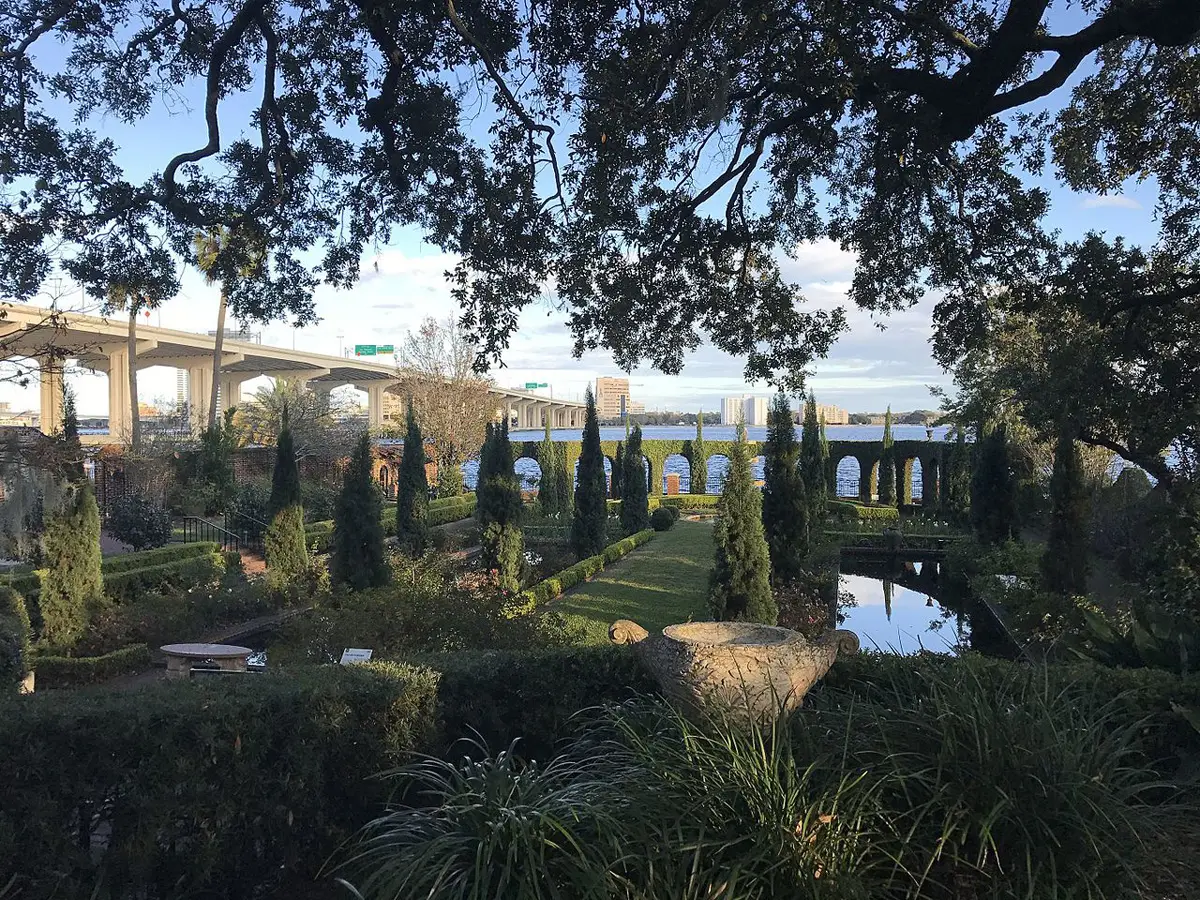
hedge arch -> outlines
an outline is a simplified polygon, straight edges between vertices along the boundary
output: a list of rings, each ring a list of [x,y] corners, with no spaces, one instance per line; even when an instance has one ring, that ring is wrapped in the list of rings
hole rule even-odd
[[[540,490],[542,474],[542,469],[538,459],[523,455],[514,459],[514,471],[519,479],[520,489],[523,493],[534,490]]]
[[[862,469],[857,457],[850,454],[835,461],[831,459],[833,474],[832,482],[835,487],[835,496],[841,498],[859,497],[861,493]],[[852,475],[854,486],[852,492],[843,492],[838,487],[843,473],[848,480]]]
[[[665,495],[667,488],[668,468],[677,468],[680,481],[680,493],[690,493],[692,467],[690,458],[683,453],[671,453],[665,458],[662,471],[661,488]]]
[[[708,483],[716,479],[717,483],[715,493],[719,494],[722,492],[730,463],[729,455],[722,453],[713,453],[708,455],[705,473],[706,477],[706,494]]]

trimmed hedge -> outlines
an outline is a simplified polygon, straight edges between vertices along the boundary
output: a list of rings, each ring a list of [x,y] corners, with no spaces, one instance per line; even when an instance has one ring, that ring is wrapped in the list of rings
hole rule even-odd
[[[829,512],[835,517],[868,520],[898,520],[900,516],[899,509],[893,505],[873,505],[869,506],[849,501],[837,500],[829,500],[828,505]]]
[[[94,684],[118,676],[141,671],[151,666],[151,650],[144,644],[134,644],[97,657],[77,657],[43,656],[32,658],[31,667],[36,674],[36,689]]]
[[[190,896],[248,897],[290,893],[279,885],[313,876],[342,840],[379,811],[390,785],[372,776],[403,763],[412,750],[433,748],[437,675],[408,665],[376,664],[291,671],[285,676],[257,675],[157,684],[136,692],[104,691],[17,698],[0,707],[0,759],[4,759],[4,800],[0,807],[0,886],[15,876],[15,895],[32,898],[108,896],[159,898]]]
[[[716,509],[721,498],[716,494],[704,494],[700,495],[686,494],[677,494],[658,497],[652,496],[648,498],[648,507],[651,512],[661,506],[675,508],[681,510],[699,510]],[[606,500],[608,515],[619,515],[621,500],[617,499]]]
[[[527,600],[527,609],[532,609],[559,596],[571,587],[594,576],[610,563],[614,562],[651,539],[655,534],[654,529],[646,529],[607,546],[601,553],[584,559],[529,588],[521,595]]]
[[[28,599],[32,595],[39,593],[41,588],[41,574],[37,570],[14,575],[0,575],[0,584],[11,588]]]
[[[189,583],[208,582],[221,578],[231,569],[236,570],[241,568],[241,557],[236,551],[210,553],[152,566],[124,571],[110,576],[106,575],[104,581],[106,595],[120,603],[132,602],[139,594],[159,589],[167,585],[183,586]]]
[[[183,543],[146,551],[125,554],[107,558],[102,563],[102,571],[106,576],[185,560],[220,552],[220,545],[214,542],[197,542],[193,543]]]
[[[579,712],[654,689],[628,647],[571,647],[534,653],[502,652],[437,655],[407,664],[381,663],[290,670],[286,673],[154,685],[133,693],[98,688],[85,694],[0,700],[0,759],[5,760],[4,801],[0,806],[0,886],[16,875],[16,896],[38,898],[115,894],[153,899],[182,896],[299,896],[297,881],[311,878],[344,837],[377,813],[390,785],[372,776],[401,762],[415,749],[457,759],[472,751],[455,740],[480,736],[494,753],[519,736],[518,754],[545,760],[576,727]],[[1200,736],[1172,706],[1200,707],[1200,677],[1181,678],[1162,671],[1113,669],[1091,664],[1038,669],[985,658],[865,653],[839,660],[813,692],[813,706],[867,698],[894,706],[918,706],[928,694],[931,672],[945,668],[944,678],[989,684],[1021,672],[1046,681],[1048,691],[1081,686],[1117,706],[1113,725],[1145,721],[1146,755],[1172,774],[1180,757],[1200,751]]]

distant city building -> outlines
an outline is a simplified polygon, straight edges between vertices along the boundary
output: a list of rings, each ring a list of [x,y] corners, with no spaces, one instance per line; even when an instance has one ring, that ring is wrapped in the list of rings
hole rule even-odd
[[[722,402],[722,424],[733,425],[741,421],[747,426],[763,426],[767,424],[768,406],[768,398],[746,395],[739,397],[725,397]]]
[[[817,410],[818,419],[823,419],[827,425],[844,425],[849,424],[849,414],[847,410],[836,406],[817,403]]]
[[[595,381],[595,397],[598,417],[603,420],[620,419],[623,413],[638,414],[645,412],[645,404],[632,401],[628,378],[598,377]]]
[[[38,427],[40,423],[40,412],[31,410],[14,411],[9,402],[0,402],[0,426]]]

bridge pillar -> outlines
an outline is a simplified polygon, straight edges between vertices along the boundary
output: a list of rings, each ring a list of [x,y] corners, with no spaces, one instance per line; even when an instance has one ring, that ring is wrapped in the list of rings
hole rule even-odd
[[[131,409],[129,389],[129,357],[127,349],[122,348],[108,354],[109,433],[109,437],[124,440],[130,435],[131,425]]]
[[[61,430],[63,415],[63,375],[61,361],[47,356],[39,358],[40,404],[40,430],[47,435]]]
[[[380,428],[383,423],[383,410],[385,385],[375,385],[367,384],[366,389],[368,397],[368,422],[370,428]]]
[[[206,428],[208,408],[210,401],[214,374],[211,359],[206,363],[198,362],[188,367],[188,405],[191,424],[193,431],[198,432]]]
[[[219,410],[222,415],[230,409],[241,403],[241,392],[243,381],[242,376],[236,376],[226,373],[221,378],[219,385]]]

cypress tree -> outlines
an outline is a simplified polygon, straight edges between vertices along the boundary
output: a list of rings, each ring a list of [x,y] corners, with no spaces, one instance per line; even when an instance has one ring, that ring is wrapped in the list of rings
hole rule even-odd
[[[565,444],[559,442],[556,446],[555,490],[557,497],[557,504],[561,515],[565,515],[571,511],[573,499],[571,477],[567,467],[566,449]]]
[[[485,566],[495,573],[499,584],[509,590],[518,590],[524,550],[520,521],[522,506],[519,480],[514,472],[512,450],[508,435],[508,423],[489,426],[480,464],[480,476],[477,491],[476,517],[480,524],[482,557]]]
[[[618,441],[613,464],[611,476],[611,493],[613,499],[622,499],[625,472],[625,449],[624,442]]]
[[[946,463],[941,478],[940,500],[943,514],[950,521],[962,523],[967,521],[970,503],[970,475],[969,452],[965,439],[965,430],[959,425],[955,442],[945,457]]]
[[[765,467],[762,497],[762,519],[770,556],[772,575],[777,582],[789,581],[800,573],[809,548],[809,505],[806,493],[806,484],[800,469],[800,447],[796,438],[790,403],[786,395],[781,392],[774,397],[768,416],[767,440],[764,447]]]
[[[590,386],[586,392],[586,415],[574,499],[571,539],[571,547],[580,560],[600,553],[604,547],[607,515],[606,500],[606,479],[594,398]]]
[[[719,516],[715,531],[716,550],[714,567],[710,577],[709,600],[712,613],[717,620],[739,620],[775,625],[778,614],[769,579],[770,557],[763,530],[761,495],[754,485],[745,440],[745,427],[739,423],[736,441],[730,453],[730,462],[719,506]]]
[[[1051,509],[1048,538],[1041,562],[1043,585],[1047,590],[1064,595],[1084,595],[1087,589],[1089,533],[1089,514],[1087,493],[1082,477],[1080,453],[1071,430],[1065,426],[1060,431],[1056,445],[1050,488]]]
[[[101,528],[99,512],[91,485],[85,481],[69,492],[60,509],[47,524],[43,539],[45,570],[39,597],[39,605],[43,621],[42,638],[53,649],[67,649],[74,645],[87,627],[91,608],[103,598],[100,539]]]
[[[890,405],[886,411],[884,430],[882,441],[883,448],[879,463],[878,486],[878,498],[881,505],[895,505],[897,501],[895,453],[891,427],[892,423]]]
[[[62,441],[64,460],[64,474],[69,481],[80,483],[85,477],[83,462],[84,456],[79,434],[77,410],[74,392],[64,382],[63,387]]]
[[[805,404],[800,449],[800,471],[804,485],[808,507],[807,526],[810,531],[819,529],[826,519],[828,494],[827,486],[828,446],[824,436],[824,427],[818,418],[815,396],[810,392]]]
[[[389,577],[385,561],[383,528],[380,521],[381,501],[379,492],[372,480],[371,444],[369,434],[364,431],[356,445],[343,477],[342,487],[335,507],[330,562],[330,576],[333,584],[344,584],[354,591],[384,585]]]
[[[299,473],[287,406],[282,409],[281,427],[277,441],[277,451],[268,508],[270,519],[264,538],[265,557],[267,562],[269,583],[276,590],[284,587],[295,577],[307,571],[309,563],[304,531],[304,517]]]
[[[399,550],[410,555],[417,555],[423,552],[429,545],[428,518],[429,491],[426,470],[427,459],[422,435],[413,404],[410,399],[407,414],[406,431],[401,462],[397,479],[397,501],[396,530]]]
[[[1000,422],[979,442],[970,487],[970,516],[978,539],[985,544],[999,544],[1017,538],[1019,531],[1016,491],[1016,480],[1012,471],[1006,425]]]
[[[538,460],[541,473],[538,488],[538,501],[541,514],[546,517],[555,518],[561,510],[559,503],[557,466],[560,459],[552,435],[548,416],[545,422],[543,439],[539,445]]]
[[[642,433],[640,425],[634,425],[623,459],[624,470],[621,478],[623,495],[620,511],[620,519],[622,530],[627,536],[649,528],[648,489],[642,450]]]
[[[707,494],[707,454],[703,434],[703,410],[701,409],[697,417],[696,436],[692,443],[690,465],[690,494]]]

